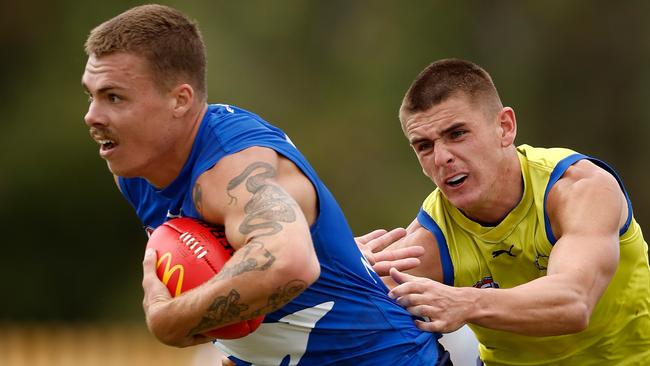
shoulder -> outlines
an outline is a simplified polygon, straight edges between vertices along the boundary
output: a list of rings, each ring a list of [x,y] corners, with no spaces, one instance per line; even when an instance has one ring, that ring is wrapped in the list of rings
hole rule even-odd
[[[204,219],[213,223],[226,224],[225,219],[226,213],[236,211],[241,214],[250,208],[247,203],[257,202],[263,198],[267,198],[283,207],[287,204],[292,205],[298,204],[307,218],[308,222],[312,222],[316,215],[316,192],[310,181],[295,164],[272,148],[261,146],[252,146],[225,156],[212,167],[201,174],[194,185],[192,198],[198,211]]]
[[[228,155],[226,155],[222,158],[212,167],[203,172],[196,180],[195,187],[208,187],[209,191],[202,190],[207,194],[213,194],[219,192],[226,196],[229,191],[238,187],[242,182],[248,178],[253,178],[249,184],[254,184],[257,180],[266,179],[272,179],[276,178],[279,161],[279,157],[275,150],[269,148],[258,146],[252,146]],[[249,190],[255,187],[248,187]]]
[[[260,190],[275,185],[279,158],[274,150],[262,147],[254,146],[223,157],[212,167],[204,171],[196,180],[192,189],[192,200],[197,211],[205,221],[226,226],[226,234],[235,248],[241,245],[243,238],[228,230],[230,222],[236,222],[242,218],[248,210],[249,204],[255,195],[259,195]]]
[[[603,229],[605,224],[614,228],[622,226],[627,217],[627,208],[625,196],[616,178],[609,172],[586,159],[577,162],[569,167],[549,192],[546,207],[553,231],[558,238],[564,230],[571,226],[595,229]],[[596,223],[600,224],[600,228],[593,228]]]
[[[236,165],[249,158],[254,158],[261,154],[273,158],[276,154],[269,149],[277,150],[284,154],[292,153],[293,145],[288,144],[286,136],[282,131],[251,112],[235,107],[227,105],[210,105],[195,145],[196,152],[195,165],[193,169],[193,179],[197,180],[209,170],[216,170],[223,174],[223,170]]]
[[[226,105],[211,105],[209,111],[206,130],[206,134],[217,139],[226,151],[231,151],[238,150],[253,143],[278,141],[282,141],[286,140],[286,135],[282,130],[268,122],[259,116],[246,110],[232,106]]]
[[[621,189],[615,177],[610,173],[588,160],[583,159],[568,167],[562,176],[553,187],[549,193],[549,200],[560,199],[564,196],[569,195],[587,195],[603,191],[610,191],[620,193]]]

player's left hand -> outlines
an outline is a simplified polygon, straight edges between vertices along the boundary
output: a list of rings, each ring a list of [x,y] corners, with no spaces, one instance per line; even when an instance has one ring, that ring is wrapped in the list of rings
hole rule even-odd
[[[360,250],[375,272],[381,276],[388,276],[390,268],[396,268],[400,270],[407,270],[417,267],[420,263],[419,257],[424,254],[424,248],[419,246],[414,246],[398,249],[392,249],[388,247],[401,239],[406,235],[406,230],[402,228],[397,228],[390,231],[382,229],[376,230],[362,236],[356,237],[355,241]]]
[[[409,275],[392,268],[389,274],[398,285],[389,292],[389,297],[393,298],[410,313],[416,316],[430,319],[426,321],[416,320],[416,324],[419,329],[431,332],[449,333],[456,330],[463,326],[468,320],[467,315],[475,304],[463,289],[445,285],[431,279]]]
[[[148,328],[161,342],[171,346],[180,347],[185,347],[209,342],[213,339],[202,335],[187,335],[178,331],[178,327],[175,323],[180,317],[173,310],[182,311],[174,301],[164,283],[160,281],[156,273],[156,255],[155,251],[151,249],[147,249],[143,261],[143,276],[142,285],[144,292],[143,307]]]

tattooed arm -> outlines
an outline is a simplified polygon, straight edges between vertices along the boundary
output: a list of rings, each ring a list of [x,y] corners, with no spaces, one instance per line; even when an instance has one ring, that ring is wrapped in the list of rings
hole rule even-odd
[[[292,300],[318,278],[320,269],[310,236],[309,225],[315,220],[317,213],[317,198],[312,184],[292,162],[267,148],[253,147],[227,157],[199,177],[193,190],[193,202],[205,221],[225,225],[227,238],[236,251],[220,272],[207,283],[173,299],[156,291],[154,259],[145,257],[145,279],[143,285],[145,292],[144,308],[150,330],[164,343],[179,346],[192,345],[206,340],[199,333],[274,311]]]

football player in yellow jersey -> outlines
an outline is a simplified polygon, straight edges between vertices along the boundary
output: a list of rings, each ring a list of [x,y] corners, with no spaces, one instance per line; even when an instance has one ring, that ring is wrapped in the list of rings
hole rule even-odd
[[[392,250],[380,251],[385,244],[392,242],[391,249],[421,246],[425,249],[418,265],[405,273],[392,268],[392,261],[375,263],[375,269],[393,283],[390,295],[413,314],[429,319],[418,323],[419,328],[434,332],[451,332],[468,323],[478,337],[480,358],[487,365],[650,365],[650,269],[648,263],[648,247],[633,216],[632,207],[621,181],[611,168],[598,160],[564,149],[544,149],[514,145],[517,127],[514,109],[503,106],[489,74],[477,65],[463,60],[448,59],[434,62],[418,75],[406,94],[399,115],[403,130],[417,156],[423,171],[438,187],[425,201],[418,216],[405,231],[394,231],[377,239],[375,234],[362,238],[360,246],[372,263],[374,250],[384,256]]]

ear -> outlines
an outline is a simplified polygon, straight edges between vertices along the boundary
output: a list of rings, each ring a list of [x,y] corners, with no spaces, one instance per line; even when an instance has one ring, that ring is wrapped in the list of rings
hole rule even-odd
[[[192,107],[194,103],[195,94],[191,85],[187,84],[181,84],[172,89],[172,112],[175,118],[179,118],[183,117]]]
[[[515,113],[513,109],[509,107],[504,107],[498,114],[499,129],[502,147],[506,147],[513,144],[516,136],[517,129],[516,118]]]

